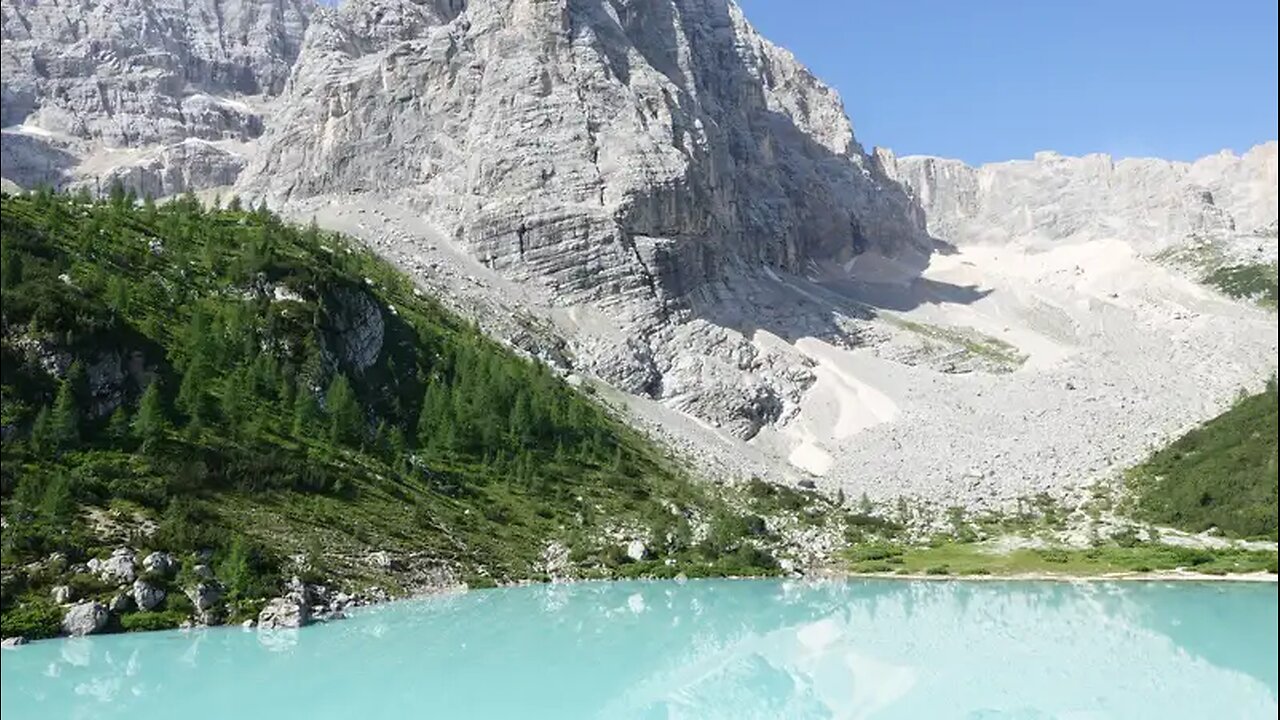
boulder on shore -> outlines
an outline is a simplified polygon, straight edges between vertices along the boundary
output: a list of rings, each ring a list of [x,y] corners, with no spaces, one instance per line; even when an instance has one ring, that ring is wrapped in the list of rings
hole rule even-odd
[[[307,624],[310,620],[310,607],[293,596],[286,596],[272,599],[263,609],[258,618],[258,629],[298,628]]]
[[[165,599],[166,593],[164,590],[149,583],[144,580],[140,579],[134,582],[132,589],[133,600],[141,611],[147,611],[151,610],[161,603]]]
[[[107,624],[109,615],[108,608],[100,602],[90,601],[73,605],[67,612],[62,621],[62,629],[65,634],[73,637],[77,637],[96,633],[102,630]]]

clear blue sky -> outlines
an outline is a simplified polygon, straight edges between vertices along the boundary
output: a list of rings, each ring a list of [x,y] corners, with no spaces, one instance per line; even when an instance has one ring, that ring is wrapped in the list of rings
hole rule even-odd
[[[1190,160],[1228,147],[1238,152],[1277,136],[1277,0],[783,0],[737,0],[750,20],[764,36],[792,51],[814,73],[840,92],[861,144],[887,146],[899,154],[935,154],[976,163],[1030,157],[1036,150],[1051,149],[1067,154],[1099,152]]]

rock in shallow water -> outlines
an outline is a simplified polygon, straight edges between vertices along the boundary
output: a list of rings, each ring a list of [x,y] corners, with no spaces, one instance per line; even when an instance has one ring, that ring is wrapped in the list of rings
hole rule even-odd
[[[258,629],[298,628],[308,624],[310,617],[310,608],[296,598],[287,596],[270,600],[258,616]]]

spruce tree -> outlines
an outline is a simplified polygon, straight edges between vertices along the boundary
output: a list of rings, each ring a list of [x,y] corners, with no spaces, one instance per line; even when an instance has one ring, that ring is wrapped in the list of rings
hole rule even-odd
[[[358,445],[362,435],[363,412],[353,389],[344,375],[339,374],[333,380],[326,394],[326,406],[330,421],[329,434],[331,442],[351,446]]]
[[[223,380],[221,396],[221,410],[228,423],[233,434],[239,436],[244,432],[250,418],[251,406],[249,395],[250,389],[246,373],[242,370],[238,370],[227,375]]]
[[[60,383],[54,406],[50,414],[50,424],[53,445],[60,450],[75,447],[80,440],[79,411],[70,379],[65,379]]]
[[[30,441],[31,450],[37,455],[47,455],[51,454],[56,445],[49,407],[45,405],[39,410],[33,423]]]
[[[164,406],[164,402],[161,392],[161,380],[157,377],[149,383],[139,402],[139,410],[133,421],[132,427],[136,438],[142,442],[144,453],[152,450],[162,437],[169,425]]]
[[[300,384],[296,392],[296,398],[293,405],[293,433],[295,437],[302,438],[307,437],[317,425],[321,415],[321,411],[314,394],[310,388]]]
[[[107,431],[107,436],[113,443],[120,444],[128,440],[130,432],[130,421],[127,409],[122,403],[112,414],[108,422]]]

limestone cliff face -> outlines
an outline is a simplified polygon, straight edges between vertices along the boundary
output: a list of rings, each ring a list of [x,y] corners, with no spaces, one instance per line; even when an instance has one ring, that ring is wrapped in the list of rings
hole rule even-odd
[[[1276,224],[1277,143],[1273,141],[1253,147],[1241,157],[1225,151],[1190,163],[1144,158],[1114,160],[1105,154],[1071,157],[1039,152],[1033,160],[995,163],[973,168],[959,161],[925,156],[895,157],[885,150],[877,153],[888,174],[908,185],[925,210],[931,234],[950,242],[1006,242],[1024,240],[1060,240],[1075,237],[1120,239],[1142,246],[1158,249],[1192,236],[1219,236],[1264,232]]]
[[[174,179],[181,179],[178,192],[227,182],[227,168],[244,166],[238,150],[222,147],[193,151],[178,145],[186,140],[242,142],[258,137],[263,131],[262,107],[246,98],[268,98],[282,91],[300,47],[314,0],[0,0],[3,78],[0,107],[6,158],[5,177],[21,184],[73,185],[77,178],[93,174],[98,181],[120,178],[110,173],[117,166],[149,163],[152,185],[135,187],[146,192],[172,190]],[[151,155],[143,161],[120,149],[145,148]]]
[[[4,126],[27,120],[47,131],[79,137],[102,139],[115,146],[129,146],[197,137],[207,139],[254,134],[261,121],[237,103],[216,104],[198,93],[245,95],[274,94],[285,86],[311,9],[311,0],[4,0],[0,7],[3,19]]]
[[[859,253],[872,252],[918,268],[930,250],[920,215],[904,193],[861,151],[838,97],[786,52],[762,39],[727,0],[351,0],[335,11],[318,11],[261,153],[241,183],[281,200],[352,190],[394,195],[413,203],[440,228],[480,258],[511,276],[548,283],[565,302],[642,303],[653,306],[655,322],[681,307],[681,300],[705,284],[766,266],[800,274],[840,273]]]

